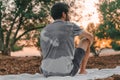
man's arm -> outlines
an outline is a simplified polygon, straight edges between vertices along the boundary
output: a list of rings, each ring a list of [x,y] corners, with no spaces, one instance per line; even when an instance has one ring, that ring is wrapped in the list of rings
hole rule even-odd
[[[93,43],[93,39],[94,39],[92,34],[86,31],[83,31],[80,36],[86,39],[85,39],[82,40],[88,41],[86,42],[83,41],[83,42],[81,41],[82,43],[81,43],[82,45],[78,45],[81,47],[85,50],[85,56],[83,57],[82,63],[81,63],[81,67],[80,67],[81,69],[80,69],[80,74],[86,74],[88,72],[86,71],[86,66],[89,58],[89,54],[90,54],[90,47],[92,44]],[[87,40],[86,40],[87,39]],[[83,42],[84,42],[84,43]]]

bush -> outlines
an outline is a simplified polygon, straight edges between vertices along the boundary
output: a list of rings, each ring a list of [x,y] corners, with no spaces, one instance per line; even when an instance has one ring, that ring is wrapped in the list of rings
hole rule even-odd
[[[11,51],[16,52],[14,51],[19,51],[23,49],[23,46],[19,46],[15,44],[12,48]]]

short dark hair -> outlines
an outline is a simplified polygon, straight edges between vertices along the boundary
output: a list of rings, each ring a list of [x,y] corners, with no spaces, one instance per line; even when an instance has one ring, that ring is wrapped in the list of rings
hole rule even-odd
[[[60,2],[55,4],[54,4],[52,8],[51,9],[51,16],[52,16],[54,20],[59,19],[62,17],[62,13],[65,12],[67,15],[67,13],[69,10],[69,6],[65,3]]]

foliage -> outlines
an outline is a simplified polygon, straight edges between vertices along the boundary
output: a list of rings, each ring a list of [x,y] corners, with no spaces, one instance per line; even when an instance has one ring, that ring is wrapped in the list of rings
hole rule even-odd
[[[120,45],[115,43],[117,42],[115,41],[119,41],[120,39],[120,0],[116,0],[110,1],[111,0],[106,0],[101,4],[100,5],[100,11],[103,17],[103,23],[100,25],[95,34],[97,34],[95,35],[102,39],[104,38],[108,38],[113,40],[112,44],[111,44],[113,48],[113,49],[117,50],[116,49],[118,50],[117,46],[118,48]],[[120,48],[119,49],[120,51]]]
[[[114,42],[111,43],[113,49],[118,50],[120,50],[120,45],[119,47],[118,43]]]
[[[54,0],[14,0],[8,1],[10,0],[3,0],[5,1],[0,1],[0,47],[1,45],[0,50],[2,50],[5,55],[6,50],[8,50],[8,48],[12,50],[14,50],[15,46],[16,46],[16,42],[21,39],[27,34],[31,35],[30,34],[29,32],[31,32],[31,31],[43,28],[48,22],[47,18],[49,13],[48,11],[50,10],[50,5],[54,3]],[[37,30],[35,35],[40,33]],[[19,33],[22,32],[21,34]]]
[[[13,51],[17,51],[22,50],[23,46],[19,46],[15,44],[11,49]]]

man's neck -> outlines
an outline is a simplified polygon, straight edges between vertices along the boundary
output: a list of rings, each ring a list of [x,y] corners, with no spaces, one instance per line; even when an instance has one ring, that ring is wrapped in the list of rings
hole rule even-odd
[[[63,19],[57,19],[54,21],[66,21]]]
[[[62,16],[59,20],[65,21],[67,20],[63,17]]]

